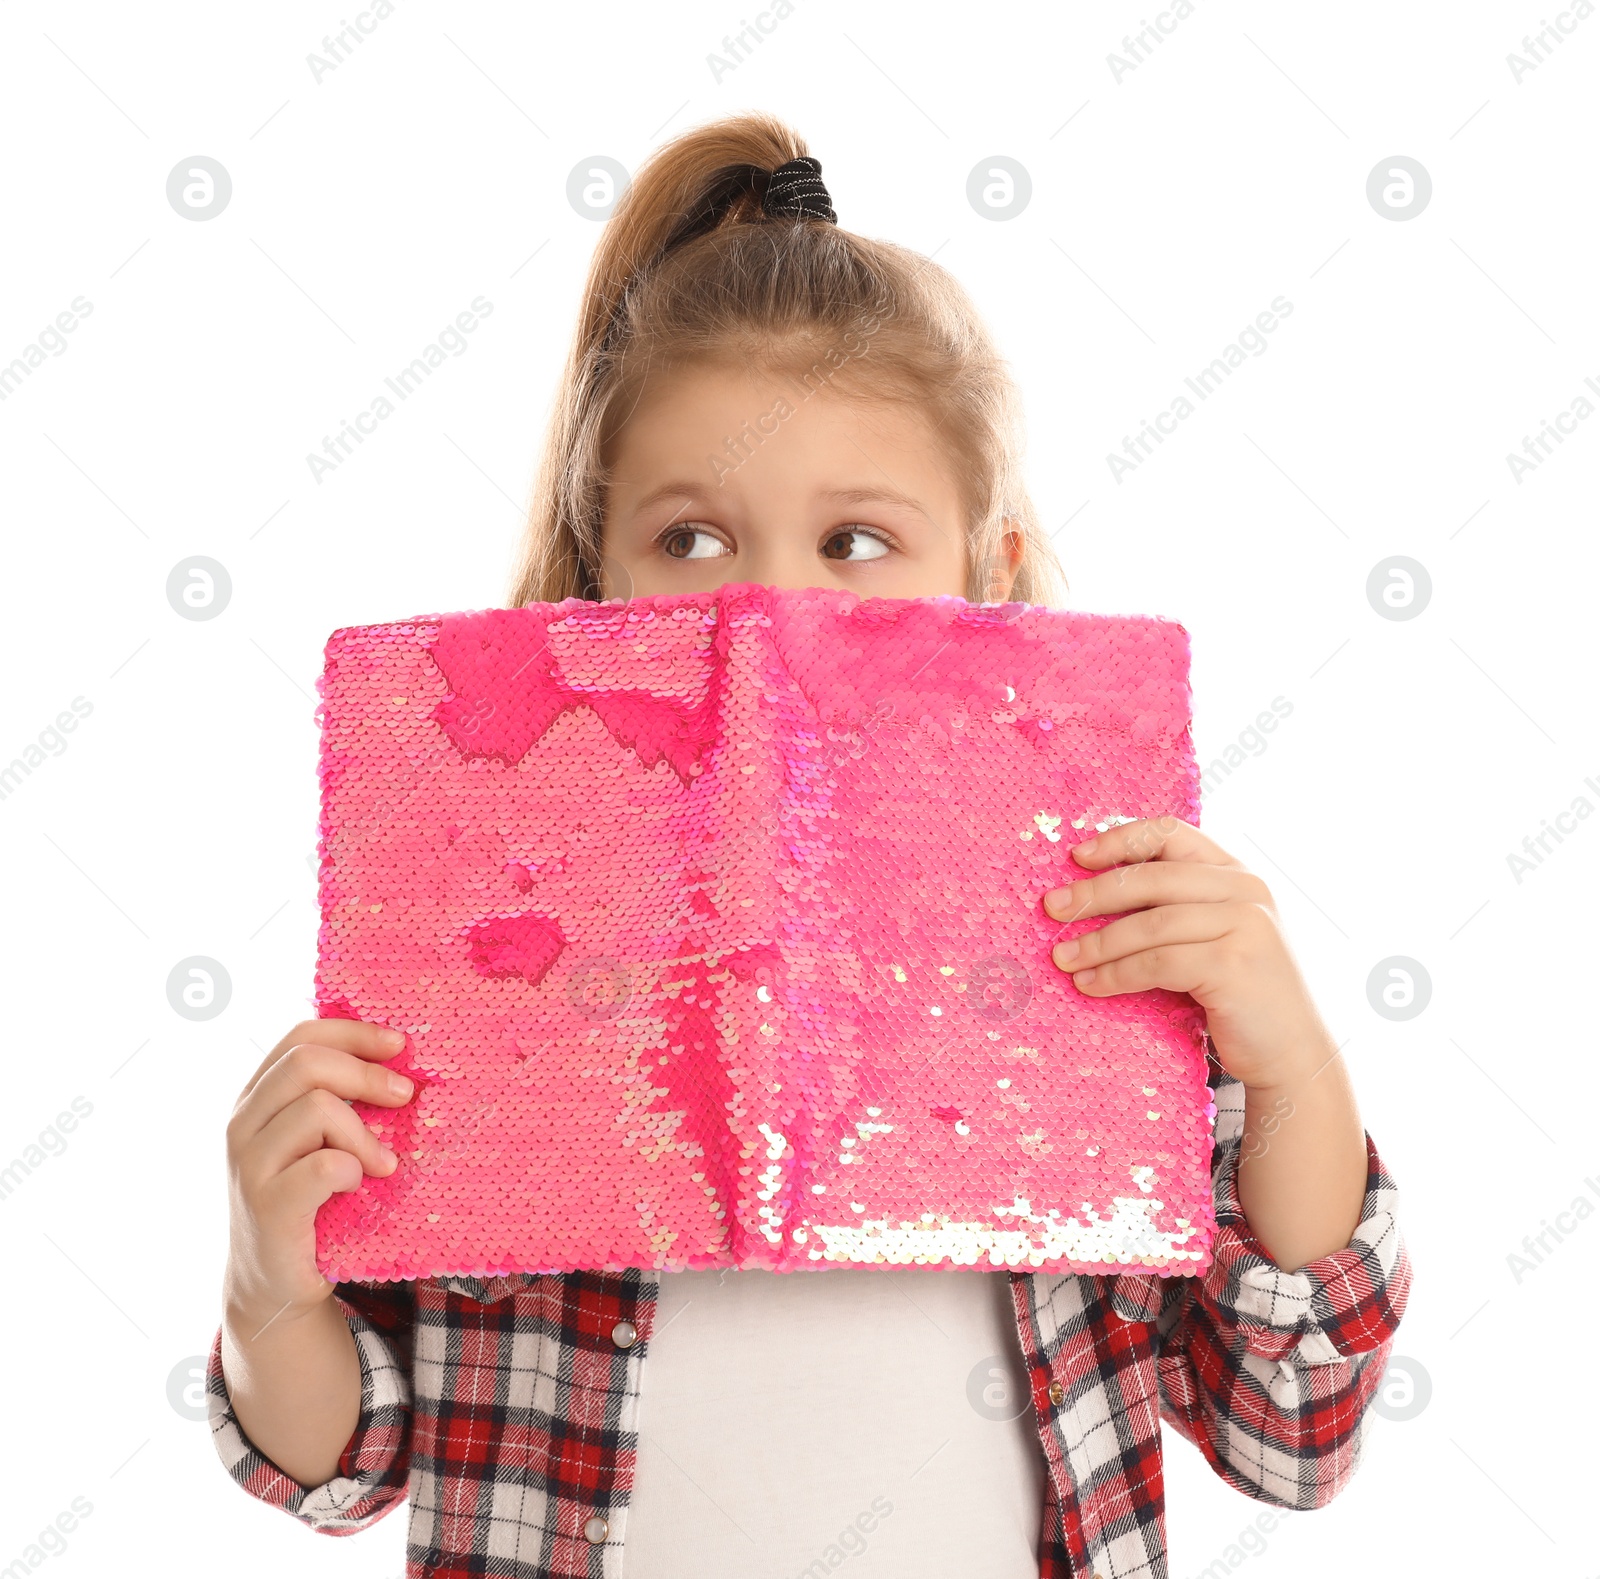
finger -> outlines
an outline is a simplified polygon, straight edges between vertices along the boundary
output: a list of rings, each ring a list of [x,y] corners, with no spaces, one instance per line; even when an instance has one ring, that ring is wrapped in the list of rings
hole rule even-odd
[[[365,1174],[383,1177],[394,1171],[397,1160],[353,1110],[327,1090],[317,1089],[285,1107],[243,1148],[239,1161],[240,1178],[248,1193],[265,1194],[274,1179],[303,1158],[325,1149],[347,1153]]]
[[[1043,895],[1045,913],[1058,921],[1069,922],[1091,916],[1117,913],[1153,905],[1184,903],[1240,901],[1264,905],[1270,903],[1270,891],[1261,879],[1239,866],[1225,867],[1186,863],[1154,862],[1117,867],[1087,878],[1077,879]]]
[[[228,1127],[229,1144],[237,1148],[248,1143],[278,1112],[320,1088],[345,1101],[359,1100],[382,1106],[399,1106],[412,1099],[416,1084],[408,1075],[352,1053],[314,1043],[304,1043],[291,1047],[257,1082],[235,1110]]]
[[[312,1044],[333,1048],[360,1057],[380,1060],[392,1057],[406,1046],[404,1033],[381,1026],[373,1022],[330,1018],[304,1021],[297,1025],[266,1055],[241,1092],[239,1101],[245,1099],[268,1071],[295,1045]]]
[[[263,1190],[263,1205],[268,1218],[287,1223],[301,1222],[313,1217],[318,1209],[332,1194],[353,1190],[363,1182],[366,1171],[349,1152],[328,1148],[314,1151],[301,1158],[272,1179]]]
[[[1174,816],[1169,815],[1151,819],[1138,819],[1113,826],[1070,848],[1072,858],[1086,868],[1098,869],[1115,864],[1158,860],[1192,862],[1222,866],[1235,866],[1241,864],[1192,825]]]
[[[1242,908],[1223,903],[1199,903],[1195,904],[1167,904],[1137,912],[1055,943],[1051,958],[1058,968],[1073,972],[1093,968],[1143,950],[1183,943],[1212,941],[1245,924]]]
[[[1072,978],[1075,986],[1087,996],[1099,997],[1158,988],[1193,994],[1203,993],[1206,983],[1218,975],[1218,941],[1177,944],[1148,949],[1075,973]]]

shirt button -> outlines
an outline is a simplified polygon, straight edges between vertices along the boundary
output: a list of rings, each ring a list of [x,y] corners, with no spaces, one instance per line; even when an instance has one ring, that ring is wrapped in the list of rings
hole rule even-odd
[[[597,1515],[589,1518],[584,1524],[583,1531],[586,1540],[592,1544],[599,1544],[605,1541],[609,1532],[609,1526],[607,1520]]]
[[[637,1337],[637,1332],[634,1324],[624,1319],[618,1321],[612,1330],[611,1337],[613,1342],[617,1347],[625,1349],[633,1345]]]
[[[1065,1394],[1064,1385],[1059,1381],[1051,1381],[1048,1390],[1048,1396],[1051,1403],[1058,1406],[1062,1404]],[[1097,1574],[1093,1579],[1101,1579]]]

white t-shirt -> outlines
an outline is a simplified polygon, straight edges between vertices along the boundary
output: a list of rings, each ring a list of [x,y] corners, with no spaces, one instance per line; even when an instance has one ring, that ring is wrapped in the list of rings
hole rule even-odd
[[[635,1484],[623,1540],[625,1573],[638,1579],[719,1579],[723,1574],[781,1579],[831,1571],[848,1557],[850,1579],[983,1575],[983,1579],[1036,1579],[1045,1467],[1021,1360],[1008,1272],[1003,1269],[832,1267],[783,1273],[726,1270],[662,1274],[655,1323],[643,1363]]]

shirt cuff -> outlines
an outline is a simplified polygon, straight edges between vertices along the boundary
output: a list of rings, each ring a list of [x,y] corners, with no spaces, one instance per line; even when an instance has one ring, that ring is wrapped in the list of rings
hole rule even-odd
[[[339,1459],[335,1476],[309,1489],[282,1471],[245,1435],[229,1399],[221,1361],[222,1327],[214,1335],[207,1368],[207,1398],[213,1441],[228,1473],[249,1494],[286,1512],[322,1533],[349,1535],[372,1524],[405,1496],[409,1465],[410,1384],[387,1337],[351,1304],[334,1294],[355,1338],[361,1376],[361,1398],[358,1422]]]
[[[1213,1191],[1217,1228],[1211,1264],[1196,1290],[1219,1326],[1237,1329],[1249,1354],[1310,1365],[1331,1364],[1375,1350],[1392,1338],[1403,1312],[1410,1283],[1410,1263],[1398,1225],[1398,1189],[1366,1132],[1367,1178],[1361,1216],[1348,1244],[1293,1271],[1283,1271],[1252,1232],[1238,1200],[1237,1173],[1241,1149],[1244,1088],[1231,1079],[1218,1087],[1217,1147],[1213,1167]]]

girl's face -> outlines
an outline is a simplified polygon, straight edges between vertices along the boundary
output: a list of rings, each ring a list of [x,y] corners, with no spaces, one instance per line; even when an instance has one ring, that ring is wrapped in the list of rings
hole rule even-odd
[[[916,597],[966,593],[965,525],[956,484],[929,425],[908,406],[852,398],[826,383],[803,386],[751,369],[702,364],[652,379],[611,446],[612,475],[603,524],[605,598],[700,593],[730,582],[754,582],[783,588],[846,587],[862,596]],[[988,577],[988,598],[1001,601],[1010,590],[1021,542],[1011,534],[1009,560]]]

